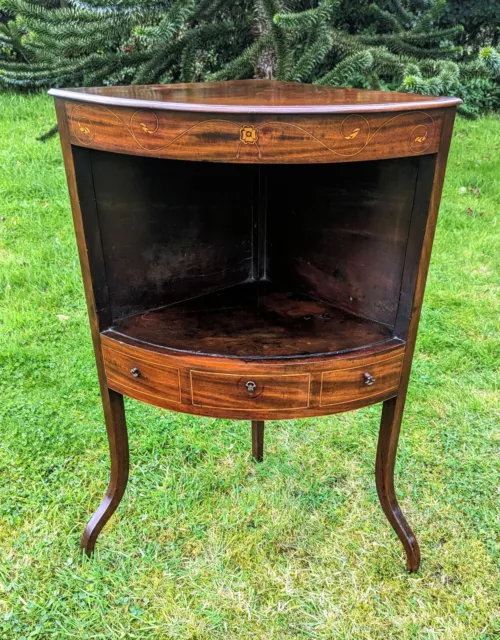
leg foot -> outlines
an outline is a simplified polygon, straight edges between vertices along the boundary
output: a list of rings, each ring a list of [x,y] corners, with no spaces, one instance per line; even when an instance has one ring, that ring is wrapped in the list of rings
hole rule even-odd
[[[396,397],[384,402],[381,421],[376,462],[376,483],[378,494],[383,511],[402,543],[406,552],[408,571],[413,572],[418,570],[420,562],[420,551],[418,543],[402,512],[395,495],[394,480],[394,473],[395,461],[403,408]]]
[[[123,400],[123,396],[107,388],[103,396],[103,403],[111,460],[111,469],[109,485],[105,496],[100,505],[88,523],[82,536],[81,545],[87,556],[92,555],[97,538],[101,531],[116,509],[124,493],[128,478],[129,459],[128,440]]]
[[[261,462],[263,460],[264,440],[264,421],[252,421],[252,456],[257,462]]]

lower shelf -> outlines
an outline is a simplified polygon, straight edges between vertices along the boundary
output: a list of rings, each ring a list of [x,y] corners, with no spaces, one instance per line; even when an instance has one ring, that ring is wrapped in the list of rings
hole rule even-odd
[[[355,316],[330,305],[307,296],[277,289],[271,283],[260,282],[242,284],[203,296],[122,319],[110,330],[115,335],[125,335],[139,342],[182,352],[238,358],[253,359],[296,358],[334,354],[360,349],[390,341],[392,337],[391,329],[382,324]]]

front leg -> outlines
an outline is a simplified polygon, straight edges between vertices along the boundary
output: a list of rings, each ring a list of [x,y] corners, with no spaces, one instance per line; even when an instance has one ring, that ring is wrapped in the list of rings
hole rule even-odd
[[[406,551],[408,571],[413,572],[418,570],[420,562],[420,551],[418,543],[400,508],[395,494],[394,481],[394,471],[397,448],[404,404],[404,395],[399,398],[393,398],[384,402],[382,412],[376,462],[376,483],[378,494],[383,511],[400,539]]]
[[[87,556],[90,556],[93,552],[97,537],[118,506],[124,493],[127,484],[129,468],[129,458],[128,439],[123,399],[122,395],[110,389],[104,388],[102,396],[111,460],[110,479],[106,495],[88,523],[82,536],[81,545]]]

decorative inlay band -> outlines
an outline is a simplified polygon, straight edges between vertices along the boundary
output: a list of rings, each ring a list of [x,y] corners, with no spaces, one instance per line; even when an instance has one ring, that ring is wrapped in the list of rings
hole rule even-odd
[[[129,133],[139,148],[152,153],[167,149],[195,130],[199,130],[204,142],[210,147],[211,140],[231,144],[232,132],[234,129],[235,159],[239,159],[243,148],[255,149],[259,159],[265,158],[266,145],[272,144],[276,149],[276,145],[288,142],[297,143],[301,138],[310,140],[330,153],[345,158],[353,157],[363,152],[382,131],[388,125],[403,117],[411,117],[413,125],[406,142],[408,150],[413,154],[423,154],[432,144],[435,133],[434,120],[428,113],[421,111],[399,113],[386,120],[373,130],[369,120],[364,115],[352,114],[347,116],[337,124],[332,118],[325,135],[319,126],[314,133],[297,123],[278,120],[266,121],[259,124],[242,123],[234,120],[211,118],[197,122],[177,133],[169,141],[158,144],[160,126],[169,122],[161,121],[156,112],[149,109],[141,109],[133,112],[128,124],[122,116],[105,106],[101,105],[91,108],[106,111]],[[88,105],[78,103],[71,112],[71,122],[74,135],[81,144],[89,146],[94,142],[99,124],[92,121],[88,114]],[[335,131],[337,126],[337,135],[344,141],[348,141],[349,145],[341,144],[341,149],[335,148],[331,133]],[[178,122],[172,120],[172,132],[178,131]],[[426,123],[414,124],[417,117]]]
[[[94,141],[95,137],[95,129],[91,120],[85,116],[79,116],[77,112],[76,116],[72,116],[73,131],[76,137],[82,144],[89,145]],[[73,111],[73,115],[76,111],[76,107]]]
[[[427,140],[429,132],[428,131],[428,127],[424,125],[418,125],[413,128],[409,136],[408,143],[409,148],[415,153],[420,153],[426,149],[427,149],[432,141],[432,138],[425,146],[424,144]]]
[[[258,140],[258,132],[252,125],[247,125],[240,129],[240,141],[246,144],[255,144]]]

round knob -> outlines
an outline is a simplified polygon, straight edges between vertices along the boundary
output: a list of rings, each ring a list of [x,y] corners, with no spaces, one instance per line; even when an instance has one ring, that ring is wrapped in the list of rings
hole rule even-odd
[[[245,385],[249,393],[251,393],[255,391],[257,386],[255,382],[253,381],[248,381]]]
[[[136,367],[135,367],[131,369],[130,372],[132,375],[133,376],[137,378],[138,377],[141,375],[140,370]]]
[[[364,381],[367,386],[370,386],[374,384],[376,380],[369,372],[365,372],[363,375],[364,377]]]

